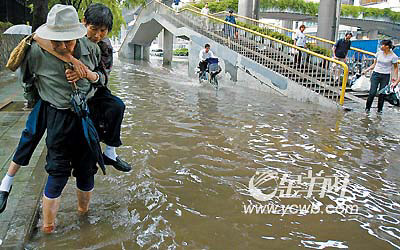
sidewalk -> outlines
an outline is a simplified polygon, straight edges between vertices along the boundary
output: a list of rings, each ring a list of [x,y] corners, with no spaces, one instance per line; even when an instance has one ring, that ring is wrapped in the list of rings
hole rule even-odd
[[[0,249],[23,249],[24,244],[29,238],[37,217],[37,211],[43,188],[46,176],[43,166],[45,162],[45,144],[43,139],[34,153],[29,165],[21,168],[15,179],[12,191],[9,197],[6,210],[0,214]],[[16,81],[16,75],[7,70],[0,73],[0,170],[0,178],[3,178],[7,170],[16,148],[22,131],[25,126],[25,122],[30,111],[22,110],[24,101],[22,88]]]

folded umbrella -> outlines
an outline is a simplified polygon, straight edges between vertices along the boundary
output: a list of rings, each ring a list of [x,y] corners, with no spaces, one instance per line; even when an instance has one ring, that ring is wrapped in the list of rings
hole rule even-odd
[[[100,140],[96,129],[92,121],[89,117],[89,109],[86,100],[86,95],[80,92],[75,83],[71,84],[73,91],[71,98],[71,103],[73,107],[73,111],[81,118],[82,125],[85,138],[91,151],[94,155],[103,173],[106,174],[104,161],[100,144]],[[72,64],[66,63],[65,69],[73,69]]]

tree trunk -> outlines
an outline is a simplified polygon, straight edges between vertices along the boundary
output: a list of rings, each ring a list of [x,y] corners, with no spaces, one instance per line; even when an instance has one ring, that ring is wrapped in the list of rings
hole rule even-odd
[[[33,15],[32,28],[32,32],[33,32],[40,26],[46,22],[48,11],[48,0],[33,0]]]

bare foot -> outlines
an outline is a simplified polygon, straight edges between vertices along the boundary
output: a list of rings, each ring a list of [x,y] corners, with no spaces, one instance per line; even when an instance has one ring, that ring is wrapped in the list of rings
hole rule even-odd
[[[52,226],[43,226],[42,229],[43,233],[48,234],[52,234],[55,230],[55,225],[50,225]]]

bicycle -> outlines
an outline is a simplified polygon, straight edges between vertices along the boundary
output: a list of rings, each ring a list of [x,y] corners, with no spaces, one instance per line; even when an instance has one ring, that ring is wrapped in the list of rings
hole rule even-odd
[[[218,64],[218,58],[208,58],[207,60],[206,58],[207,66],[206,70],[197,72],[199,73],[199,83],[200,83],[204,80],[209,82],[217,91],[218,89],[218,81],[216,76],[221,70]]]

